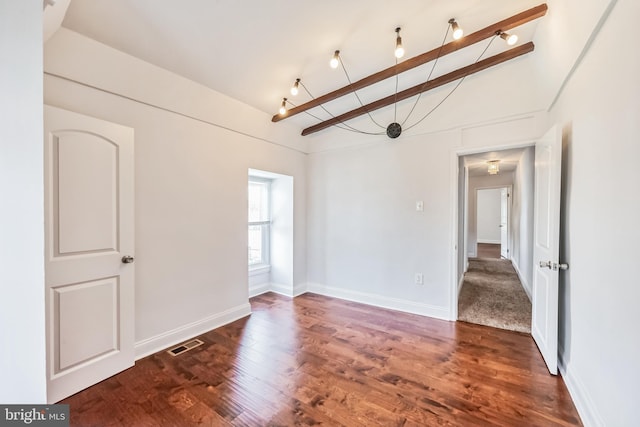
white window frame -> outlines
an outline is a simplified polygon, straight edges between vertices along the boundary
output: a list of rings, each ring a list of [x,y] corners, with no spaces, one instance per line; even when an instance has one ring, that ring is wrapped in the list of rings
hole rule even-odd
[[[248,227],[254,226],[258,226],[262,227],[262,262],[248,265],[248,268],[251,275],[266,273],[270,271],[271,245],[272,205],[272,200],[271,188],[272,180],[265,178],[253,176],[249,176],[248,183],[249,184],[253,182],[267,185],[268,219],[263,221],[248,221]]]

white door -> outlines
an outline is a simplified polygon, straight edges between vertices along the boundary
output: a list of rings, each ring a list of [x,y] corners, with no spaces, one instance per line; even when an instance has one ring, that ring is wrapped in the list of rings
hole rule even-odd
[[[559,236],[560,206],[562,137],[560,128],[553,127],[546,133],[542,139],[536,142],[535,151],[534,236],[533,260],[534,266],[532,301],[532,335],[544,359],[551,374],[557,375],[558,296]]]
[[[44,114],[45,178],[45,261],[47,339],[47,398],[51,404],[134,365],[134,286],[134,267],[125,256],[133,256],[134,245],[133,150],[133,129],[45,105]]]
[[[509,259],[508,242],[508,224],[509,202],[509,192],[507,187],[501,188],[500,207],[500,230],[501,252],[501,257],[505,259]]]

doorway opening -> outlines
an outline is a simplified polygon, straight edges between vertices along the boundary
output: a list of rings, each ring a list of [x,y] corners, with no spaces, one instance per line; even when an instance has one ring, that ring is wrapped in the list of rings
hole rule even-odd
[[[510,259],[509,238],[510,215],[511,211],[510,205],[512,189],[512,185],[500,187],[476,188],[475,200],[469,200],[475,207],[475,231],[476,238],[474,242],[476,246],[475,253],[475,257],[479,258],[506,259]]]
[[[531,268],[533,189],[533,169],[534,147],[521,148],[463,155],[459,157],[458,238],[459,245],[458,260],[457,319],[464,321],[530,333],[531,323],[530,281],[526,274]],[[490,165],[498,159],[500,167],[499,173],[490,174]]]

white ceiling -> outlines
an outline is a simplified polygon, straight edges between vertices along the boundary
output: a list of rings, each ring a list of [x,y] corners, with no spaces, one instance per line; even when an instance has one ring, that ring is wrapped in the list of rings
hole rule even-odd
[[[523,153],[526,148],[517,148],[515,149],[511,149],[496,151],[486,152],[468,155],[463,156],[464,163],[468,168],[470,178],[471,177],[484,176],[488,175],[488,162],[494,160],[499,160],[499,169],[500,173],[513,172],[517,167]]]
[[[392,2],[385,0],[338,0],[310,1],[274,0],[185,0],[180,2],[164,0],[72,0],[62,26],[223,93],[269,114],[275,114],[283,97],[289,97],[289,87],[299,76],[316,97],[347,84],[344,73],[329,68],[328,61],[334,50],[339,49],[352,81],[394,65],[395,27],[402,27],[403,42],[407,52],[405,59],[438,47],[444,37],[449,18],[455,17],[467,34],[540,4],[542,0],[507,1],[503,0],[407,0]],[[433,76],[440,75],[475,61],[485,47],[485,42],[448,56],[439,62]],[[389,79],[359,93],[365,103],[394,93],[396,79]],[[425,81],[432,63],[399,76],[399,90]],[[354,96],[346,96],[328,105],[334,115],[360,106]],[[536,21],[516,29],[522,43],[532,40],[537,25]],[[301,128],[318,122],[305,114],[288,119]],[[486,56],[506,50],[506,44],[497,39],[491,46]],[[298,105],[310,99],[301,93],[294,100]],[[325,112],[315,109],[314,114],[327,118]]]

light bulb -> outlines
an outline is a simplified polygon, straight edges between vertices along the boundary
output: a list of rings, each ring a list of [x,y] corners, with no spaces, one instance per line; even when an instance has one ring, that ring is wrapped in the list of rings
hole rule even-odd
[[[452,36],[454,40],[458,40],[462,37],[464,33],[462,29],[457,23],[454,18],[453,18],[449,20],[452,30]]]
[[[395,57],[399,59],[403,57],[405,53],[405,51],[402,45],[402,40],[400,36],[400,29],[398,26],[395,31],[397,34],[396,43],[396,47],[394,53]]]
[[[335,50],[334,54],[329,63],[331,68],[336,69],[339,65],[339,50]]]
[[[292,96],[296,96],[299,92],[299,85],[300,79],[296,79],[296,80],[290,90],[290,92]]]
[[[517,43],[519,37],[515,34],[509,34],[505,32],[501,32],[500,37],[504,40],[505,40],[508,45],[511,46]]]
[[[281,115],[285,115],[287,111],[286,106],[286,104],[287,98],[283,98],[281,105],[279,109],[279,114]]]
[[[403,57],[405,52],[404,48],[402,47],[401,43],[399,43],[396,48],[394,52],[395,57],[399,59]]]

